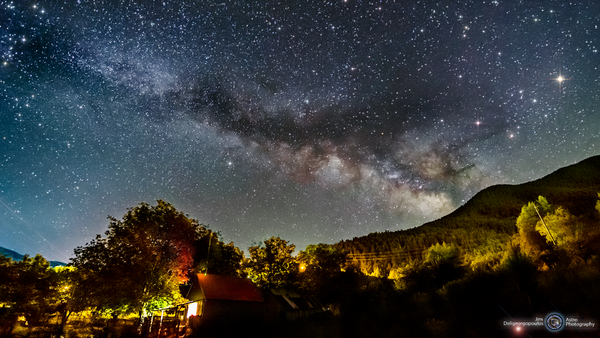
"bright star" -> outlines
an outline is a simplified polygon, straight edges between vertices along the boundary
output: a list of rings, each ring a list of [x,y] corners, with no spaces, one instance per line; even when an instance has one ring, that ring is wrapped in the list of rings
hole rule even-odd
[[[564,81],[571,80],[562,76],[562,70],[563,69],[559,68],[558,77],[554,78],[553,80],[557,81],[559,85],[559,92],[562,93],[562,84]]]

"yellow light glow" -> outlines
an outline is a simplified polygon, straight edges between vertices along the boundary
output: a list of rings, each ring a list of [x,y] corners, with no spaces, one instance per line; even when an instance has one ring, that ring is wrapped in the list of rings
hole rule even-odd
[[[565,79],[561,76],[559,76],[556,80],[559,82],[563,82],[564,80]]]

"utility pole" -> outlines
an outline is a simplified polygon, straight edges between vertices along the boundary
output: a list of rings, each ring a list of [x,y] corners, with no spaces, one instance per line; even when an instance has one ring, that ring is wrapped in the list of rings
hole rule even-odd
[[[543,224],[551,238],[552,241],[555,246],[556,246],[556,243],[549,229],[545,223],[538,210],[534,201],[533,205],[535,210]]]
[[[206,277],[208,270],[209,262],[209,258],[210,248],[212,237],[212,232],[213,231],[209,230],[209,238],[207,254],[206,265],[205,274],[204,274]]]

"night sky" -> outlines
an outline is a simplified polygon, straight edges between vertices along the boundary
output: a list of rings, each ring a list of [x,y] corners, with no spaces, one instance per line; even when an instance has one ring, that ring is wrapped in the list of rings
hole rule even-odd
[[[483,188],[499,183],[520,184],[600,153],[600,3],[596,1],[360,1],[356,0],[236,1],[0,1],[0,246],[24,253],[40,253],[50,260],[68,261],[76,246],[83,245],[107,229],[109,215],[120,219],[129,207],[162,199],[221,234],[224,241],[242,248],[277,235],[303,249],[309,244],[332,243],[370,233],[411,228],[448,214]]]

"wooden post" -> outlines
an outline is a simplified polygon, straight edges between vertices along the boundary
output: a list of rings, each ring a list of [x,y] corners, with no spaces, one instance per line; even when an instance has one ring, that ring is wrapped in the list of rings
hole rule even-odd
[[[154,315],[154,310],[151,315],[151,318],[148,332],[150,333],[152,330],[153,321]]]
[[[164,310],[161,310],[161,315],[159,327],[158,334],[158,336],[159,338],[162,332],[162,327],[164,314]]]

